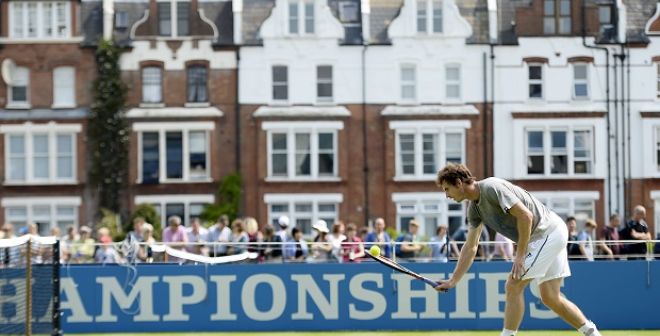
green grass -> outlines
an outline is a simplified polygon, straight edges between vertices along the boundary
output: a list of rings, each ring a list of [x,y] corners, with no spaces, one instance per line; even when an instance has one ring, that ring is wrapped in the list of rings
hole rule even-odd
[[[104,334],[75,334],[81,336],[144,336],[148,335],[165,336],[201,336],[205,335],[238,336],[261,335],[276,336],[456,336],[499,336],[500,331],[430,331],[408,332],[386,332],[381,332],[257,332],[235,333],[162,333]],[[660,336],[660,330],[652,331],[618,331],[602,331],[602,336]],[[575,336],[580,334],[575,331],[523,331],[519,332],[520,336],[534,335],[539,336],[546,336],[550,335],[555,336]]]

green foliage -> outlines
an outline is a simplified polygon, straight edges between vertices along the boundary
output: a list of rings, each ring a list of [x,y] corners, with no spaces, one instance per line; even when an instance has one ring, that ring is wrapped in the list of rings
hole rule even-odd
[[[218,190],[215,204],[210,204],[205,207],[201,215],[201,219],[206,222],[215,222],[219,216],[224,214],[229,217],[230,221],[236,218],[239,212],[242,187],[242,179],[239,173],[234,172],[226,176],[220,184]]]
[[[95,229],[97,230],[103,227],[107,228],[110,232],[110,235],[113,239],[113,241],[122,241],[126,233],[125,231],[120,230],[121,221],[119,216],[115,213],[105,208],[100,208],[101,217],[100,221],[96,223]]]
[[[395,228],[391,227],[386,227],[385,230],[388,234],[392,240],[393,241],[395,241],[398,237],[399,233],[397,232]]]
[[[119,66],[120,50],[113,42],[101,40],[95,55],[97,66],[97,77],[93,84],[93,91],[94,99],[91,106],[88,128],[88,146],[91,156],[91,163],[89,171],[90,184],[98,191],[99,206],[115,213],[121,213],[123,194],[127,182],[128,172],[128,149],[129,133],[127,124],[122,115],[126,98],[126,88],[121,79],[121,72]]]
[[[153,235],[156,240],[159,241],[161,240],[162,229],[161,224],[161,219],[159,214],[153,205],[147,203],[143,203],[137,205],[135,209],[130,218],[130,220],[124,227],[124,231],[127,233],[133,229],[133,220],[138,217],[141,217],[145,219],[145,221],[153,226]]]

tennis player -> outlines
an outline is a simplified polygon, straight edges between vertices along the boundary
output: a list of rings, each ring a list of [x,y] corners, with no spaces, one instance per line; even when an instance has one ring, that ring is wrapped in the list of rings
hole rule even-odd
[[[587,319],[578,307],[561,294],[560,289],[562,278],[571,276],[566,249],[568,237],[567,227],[562,219],[527,191],[505,180],[492,177],[477,182],[465,164],[449,164],[438,172],[436,182],[450,198],[458,202],[470,200],[468,212],[469,229],[466,242],[462,248],[451,279],[439,281],[438,291],[447,290],[455,286],[470,267],[475,257],[483,224],[511,239],[518,245],[511,273],[507,280],[504,325],[501,335],[506,336],[516,335],[525,311],[524,290],[531,281],[535,281],[539,287],[543,303],[573,327],[586,336],[601,336],[595,324]]]

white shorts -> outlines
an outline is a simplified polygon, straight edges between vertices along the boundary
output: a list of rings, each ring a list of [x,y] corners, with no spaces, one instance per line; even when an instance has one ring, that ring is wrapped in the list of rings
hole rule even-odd
[[[559,216],[552,214],[551,220],[556,221],[557,224],[555,229],[539,240],[531,241],[528,246],[528,252],[524,264],[525,271],[522,279],[532,279],[537,285],[546,281],[570,276],[571,273],[568,261],[567,250],[568,232],[566,224]]]

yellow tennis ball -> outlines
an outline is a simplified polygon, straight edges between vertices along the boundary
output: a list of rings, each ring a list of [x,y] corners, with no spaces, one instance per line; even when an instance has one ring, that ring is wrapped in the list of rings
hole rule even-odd
[[[373,256],[379,256],[380,254],[380,250],[379,246],[375,245],[374,245],[370,248],[369,253]]]

